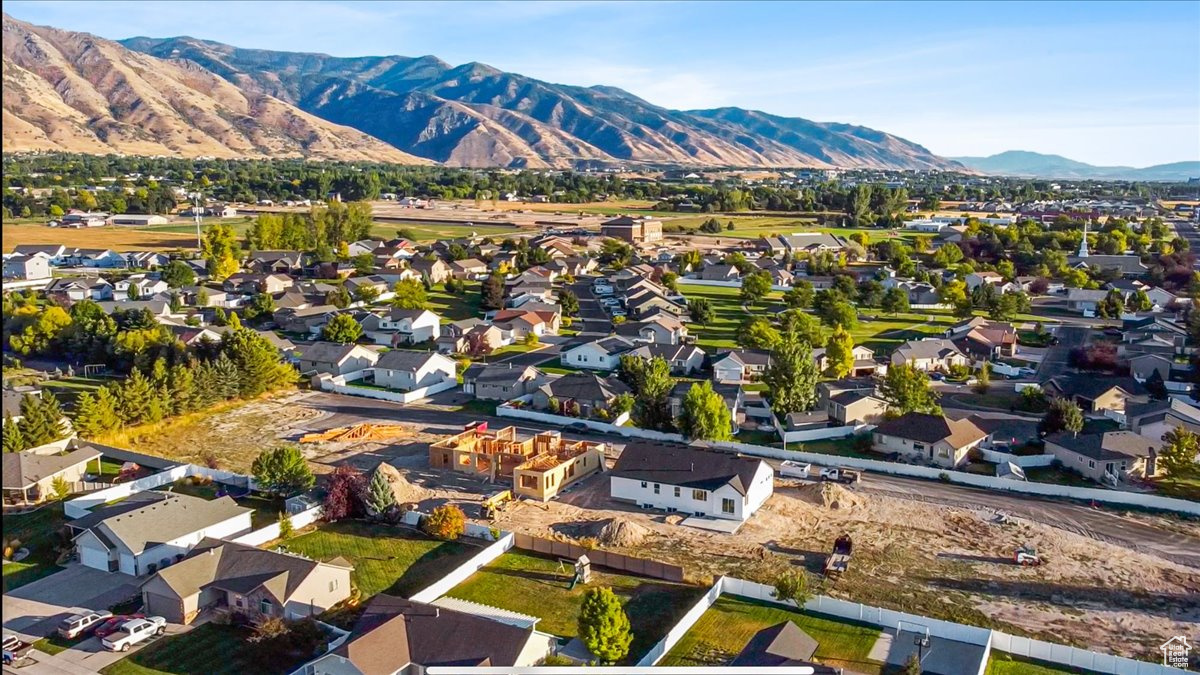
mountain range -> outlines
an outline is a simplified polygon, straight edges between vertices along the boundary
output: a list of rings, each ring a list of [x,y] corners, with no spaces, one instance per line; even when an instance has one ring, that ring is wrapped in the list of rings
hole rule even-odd
[[[1164,181],[1185,181],[1190,178],[1200,177],[1200,161],[1185,161],[1140,168],[1120,166],[1095,166],[1056,155],[1024,151],[1009,151],[986,157],[958,157],[953,159],[967,167],[988,174],[1059,179],[1086,179]]]
[[[682,111],[660,107],[616,87],[558,85],[476,63],[453,66],[432,56],[335,58],[328,55],[245,49],[189,37],[158,39],[139,37],[115,42],[84,33],[35,26],[3,15],[3,143],[6,151],[51,150],[230,157],[301,156],[321,159],[440,162],[450,166],[564,168],[588,163],[711,166],[796,166],[897,169],[962,169],[958,164],[902,138],[865,127],[782,117],[736,108]]]

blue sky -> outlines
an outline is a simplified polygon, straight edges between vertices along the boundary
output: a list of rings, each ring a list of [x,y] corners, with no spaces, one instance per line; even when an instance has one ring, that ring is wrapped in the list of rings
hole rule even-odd
[[[11,0],[3,8],[17,19],[110,37],[191,35],[244,47],[328,53],[341,56],[433,54],[453,64],[475,61],[554,82],[617,85],[657,104],[673,108],[744,107],[781,115],[865,125],[900,135],[946,156],[983,155],[1013,149],[1053,153],[1096,164],[1146,165],[1200,158],[1200,2],[936,3],[508,2],[479,3],[231,2],[35,2]]]

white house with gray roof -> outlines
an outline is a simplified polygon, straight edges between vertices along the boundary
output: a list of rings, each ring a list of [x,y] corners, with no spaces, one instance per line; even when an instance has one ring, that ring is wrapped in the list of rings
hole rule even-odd
[[[612,370],[620,366],[620,357],[630,352],[638,346],[632,341],[620,336],[610,336],[601,339],[578,344],[561,352],[561,359],[563,364],[569,367],[597,370]]]
[[[230,497],[226,496],[211,501],[182,494],[172,494],[166,498],[97,522],[75,537],[76,552],[83,565],[104,571],[140,576],[177,562],[205,537],[224,538],[251,530],[252,509],[240,506]]]
[[[456,364],[451,358],[439,353],[402,350],[392,350],[380,356],[374,367],[374,381],[376,385],[399,391],[407,392],[456,379]]]

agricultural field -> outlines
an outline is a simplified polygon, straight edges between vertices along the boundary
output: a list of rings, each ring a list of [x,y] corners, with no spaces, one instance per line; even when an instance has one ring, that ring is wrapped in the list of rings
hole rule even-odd
[[[897,237],[911,239],[915,237],[914,233],[898,230],[875,228],[818,227],[814,218],[769,216],[730,216],[718,214],[700,214],[663,218],[664,225],[677,225],[693,230],[710,218],[715,218],[722,223],[723,228],[730,222],[734,222],[734,230],[723,229],[720,233],[705,236],[733,238],[754,239],[764,236],[790,234],[801,232],[826,232],[843,238],[855,233],[865,233],[872,242]]]
[[[63,228],[52,228],[39,224],[18,224],[5,222],[2,226],[2,235],[5,251],[11,251],[16,245],[33,244],[62,244],[68,247],[91,248],[106,248],[118,251],[145,250],[156,251],[170,251],[190,248],[194,249],[196,240],[193,229],[191,234],[161,230],[118,227],[105,227],[81,229]]]
[[[726,666],[740,652],[757,632],[784,621],[791,621],[817,641],[818,646],[813,658],[820,663],[858,673],[879,674],[883,664],[867,657],[881,633],[879,629],[806,612],[800,612],[775,605],[731,596],[722,596],[683,637],[658,665],[667,666]]]
[[[539,617],[538,630],[566,638],[577,637],[577,620],[584,593],[591,587],[610,587],[624,603],[634,637],[627,660],[633,663],[666,633],[704,592],[703,588],[635,576],[592,567],[590,583],[567,589],[575,572],[570,565],[562,566],[557,560],[512,549],[452,590],[448,596]]]

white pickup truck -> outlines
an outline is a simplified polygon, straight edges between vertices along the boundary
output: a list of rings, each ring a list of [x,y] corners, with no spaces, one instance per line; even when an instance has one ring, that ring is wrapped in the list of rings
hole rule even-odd
[[[109,651],[128,651],[131,646],[141,642],[152,636],[164,634],[166,627],[165,617],[151,616],[141,619],[134,619],[125,623],[115,632],[102,639],[102,646]]]

